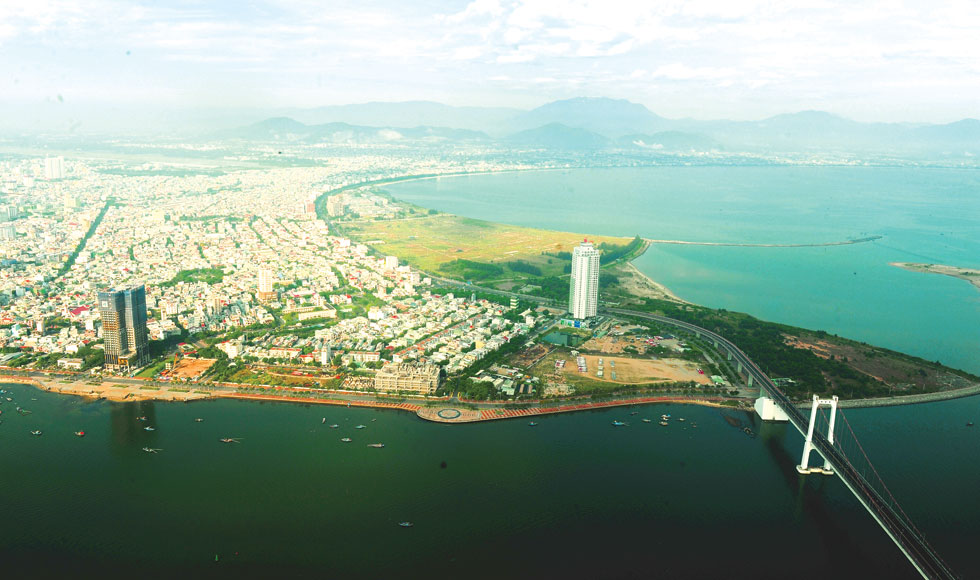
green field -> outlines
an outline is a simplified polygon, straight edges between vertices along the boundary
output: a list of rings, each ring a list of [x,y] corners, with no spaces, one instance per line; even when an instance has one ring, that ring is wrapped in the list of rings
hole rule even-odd
[[[478,273],[473,279],[519,279],[537,276],[561,276],[568,261],[544,253],[568,252],[585,237],[597,243],[628,244],[631,238],[596,236],[536,229],[495,223],[447,214],[438,214],[429,216],[391,220],[359,220],[343,223],[344,233],[362,243],[377,241],[384,242],[371,245],[380,253],[394,255],[421,269],[454,277],[472,277],[475,270],[483,270],[482,276]],[[466,261],[497,265],[501,269],[468,267]],[[518,265],[508,265],[508,262],[524,262]]]

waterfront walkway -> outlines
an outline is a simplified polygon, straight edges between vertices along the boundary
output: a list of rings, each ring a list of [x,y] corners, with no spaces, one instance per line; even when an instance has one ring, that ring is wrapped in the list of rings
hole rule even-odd
[[[718,407],[725,407],[721,403],[727,399],[719,397],[648,396],[604,401],[586,402],[578,401],[565,404],[559,403],[519,408],[496,406],[489,408],[471,409],[463,405],[455,406],[451,405],[419,408],[417,414],[420,418],[434,422],[455,424],[507,419],[528,418],[544,415],[602,409],[621,406],[631,406],[649,404],[688,404]]]

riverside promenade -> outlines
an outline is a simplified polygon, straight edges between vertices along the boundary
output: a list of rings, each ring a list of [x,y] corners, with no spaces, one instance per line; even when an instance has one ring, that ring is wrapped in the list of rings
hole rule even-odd
[[[526,418],[553,414],[602,409],[614,407],[650,404],[686,404],[717,407],[735,408],[720,403],[729,399],[718,397],[649,396],[603,401],[586,402],[578,401],[563,404],[558,402],[526,407],[500,406],[472,409],[473,402],[462,402],[457,406],[450,405],[422,407],[416,412],[420,418],[430,421],[449,424],[470,423],[496,420]]]

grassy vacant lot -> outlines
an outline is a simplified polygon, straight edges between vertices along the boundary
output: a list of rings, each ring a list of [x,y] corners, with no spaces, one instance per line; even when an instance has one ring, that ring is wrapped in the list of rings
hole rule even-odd
[[[346,234],[361,242],[379,240],[385,243],[373,245],[379,252],[397,256],[415,266],[430,272],[447,272],[438,266],[460,260],[501,265],[504,269],[494,278],[521,278],[529,276],[526,272],[516,271],[504,265],[508,262],[523,261],[541,270],[541,276],[555,276],[563,274],[563,268],[567,261],[543,253],[569,252],[585,237],[598,243],[628,244],[632,238],[596,236],[536,229],[495,223],[448,214],[437,214],[432,216],[382,221],[364,220],[344,222],[343,227]]]

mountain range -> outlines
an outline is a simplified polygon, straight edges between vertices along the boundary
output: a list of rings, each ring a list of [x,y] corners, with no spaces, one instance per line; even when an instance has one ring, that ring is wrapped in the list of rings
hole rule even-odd
[[[216,134],[217,137],[283,141],[339,143],[385,143],[413,141],[435,143],[468,142],[494,142],[511,147],[576,151],[618,149],[679,151],[742,150],[798,151],[818,150],[907,152],[912,151],[944,151],[968,156],[980,154],[980,121],[971,118],[947,124],[863,123],[818,110],[783,114],[756,121],[669,119],[659,116],[640,104],[608,98],[576,98],[552,102],[528,111],[504,108],[458,107],[423,101],[388,103],[383,102],[282,111],[289,114]]]

